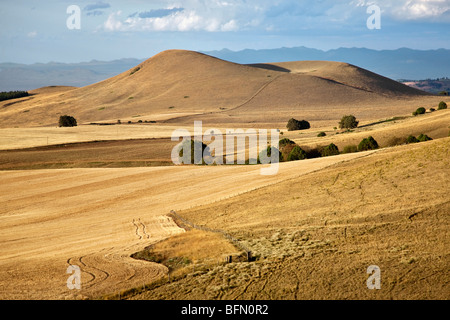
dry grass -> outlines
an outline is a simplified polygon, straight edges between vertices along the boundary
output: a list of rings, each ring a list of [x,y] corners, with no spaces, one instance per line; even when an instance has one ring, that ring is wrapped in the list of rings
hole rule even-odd
[[[260,257],[255,263],[235,264],[215,269],[215,276],[187,277],[170,286],[164,286],[136,297],[142,299],[162,298],[167,299],[325,299],[447,299],[449,292],[448,269],[450,265],[449,237],[448,232],[450,203],[447,199],[450,173],[450,139],[435,141],[419,145],[399,147],[384,151],[365,158],[342,164],[227,200],[213,206],[205,206],[199,209],[180,212],[181,215],[198,223],[207,221],[208,227],[227,226],[227,231],[242,239]],[[368,277],[366,270],[368,266],[374,264],[380,266],[382,274],[382,290],[367,290],[365,282]]]
[[[291,62],[290,72],[279,71],[232,63],[194,52],[178,50],[170,50],[159,54],[142,63],[139,71],[131,75],[130,70],[110,79],[82,88],[54,88],[37,90],[31,97],[17,100],[14,104],[5,105],[12,102],[0,102],[0,128],[13,127],[52,126],[56,125],[60,115],[68,114],[74,116],[80,124],[95,122],[116,122],[120,119],[124,123],[130,120],[153,120],[190,126],[194,120],[203,120],[205,124],[217,127],[237,126],[268,127],[283,127],[291,117],[306,118],[315,127],[333,124],[345,114],[352,113],[360,120],[376,120],[398,115],[409,114],[420,106],[429,108],[438,104],[442,97],[430,96],[388,79],[344,63],[320,62]]]
[[[147,248],[143,251],[138,252],[135,257],[164,264],[173,269],[179,268],[181,263],[181,267],[192,264],[201,264],[205,263],[210,264],[224,263],[227,256],[234,255],[242,253],[220,234],[197,230],[190,230],[190,231],[168,238]]]
[[[0,299],[73,299],[107,297],[121,292],[134,299],[446,299],[449,294],[449,204],[450,167],[449,112],[445,110],[413,118],[408,116],[419,106],[434,107],[443,97],[425,96],[383,78],[346,64],[319,62],[278,64],[290,73],[234,64],[191,52],[169,50],[142,63],[138,72],[129,72],[85,88],[45,88],[34,91],[31,97],[0,105],[1,146],[0,167],[4,169],[30,169],[72,167],[138,166],[166,162],[173,143],[167,139],[175,128],[192,129],[193,120],[202,120],[207,128],[283,128],[290,117],[311,121],[313,129],[284,134],[304,147],[336,143],[341,149],[372,134],[383,147],[409,135],[428,134],[434,141],[364,153],[358,153],[281,164],[277,176],[261,176],[259,166],[202,166],[1,171],[0,200]],[[257,260],[250,263],[215,264],[207,261],[235,252],[235,248],[217,234],[194,231],[184,233],[167,214],[172,210],[200,226],[226,230],[251,250]],[[55,124],[60,114],[73,114],[80,123],[149,120],[161,121],[156,125],[82,126],[74,128],[41,127]],[[363,125],[351,133],[335,135],[333,130],[341,116],[352,112]],[[66,267],[72,263],[82,269],[82,290],[74,292],[66,288]],[[382,273],[382,290],[370,291],[365,285],[367,267],[373,264],[380,266]],[[129,256],[151,245],[166,265],[133,259]],[[166,280],[170,258],[179,268],[169,284]],[[317,138],[318,131],[327,131],[327,137]],[[97,140],[123,140],[117,141],[91,142]],[[394,120],[394,115],[407,117]]]

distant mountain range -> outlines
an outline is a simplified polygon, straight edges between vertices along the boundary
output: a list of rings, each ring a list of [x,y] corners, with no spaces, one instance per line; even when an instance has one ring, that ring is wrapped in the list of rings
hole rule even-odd
[[[363,48],[342,48],[326,51],[302,47],[276,49],[231,51],[227,49],[217,51],[203,51],[203,53],[225,60],[243,64],[308,60],[318,60],[346,62],[382,75],[395,80],[403,79],[418,80],[442,78],[450,76],[450,50],[444,49],[422,51],[404,48],[393,50],[374,50]],[[0,63],[0,91],[23,90],[29,90],[45,86],[57,85],[76,86],[84,86],[107,79],[134,67],[143,61],[139,59],[121,59],[107,62],[95,60],[88,62],[66,64],[53,62],[44,64],[40,63],[29,65],[9,63]]]

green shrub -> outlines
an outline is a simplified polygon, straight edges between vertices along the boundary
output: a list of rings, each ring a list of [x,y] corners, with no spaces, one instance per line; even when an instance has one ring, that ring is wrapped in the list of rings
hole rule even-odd
[[[72,127],[77,126],[77,122],[75,118],[71,116],[65,115],[64,116],[60,116],[59,121],[59,127]]]
[[[205,153],[205,149],[206,150],[210,148],[204,143],[200,141],[194,140],[184,140],[181,146],[180,145],[179,153],[180,161],[184,163],[184,164],[188,164],[186,161],[183,161],[184,153],[184,148],[188,145],[190,145],[190,153],[191,151],[189,164],[197,164],[204,163],[203,157]],[[195,153],[195,149],[197,148],[201,148],[201,155],[196,155]]]
[[[339,128],[342,129],[353,129],[357,127],[359,123],[359,121],[357,121],[355,116],[351,115],[346,115],[345,117],[344,115],[339,123]]]
[[[316,136],[319,137],[325,137],[326,135],[326,133],[325,132],[321,132]]]
[[[420,142],[424,142],[434,140],[428,136],[424,134],[420,134],[417,139]]]
[[[303,149],[306,153],[306,158],[309,159],[317,158],[321,157],[321,152],[323,148],[324,147],[318,147],[314,148],[308,147],[303,147]]]
[[[354,153],[358,151],[358,147],[355,145],[348,145],[343,148],[343,153]]]
[[[302,160],[306,159],[306,152],[298,146],[295,146],[291,151],[288,156],[287,159],[287,161],[293,161]]]
[[[289,132],[290,131],[303,130],[310,129],[310,124],[308,121],[304,120],[299,121],[293,118],[291,118],[288,122],[287,126],[286,126]]]
[[[277,148],[269,146],[268,148],[260,152],[257,159],[257,163],[260,164],[268,164],[268,160],[269,162],[272,155],[272,152],[278,152],[279,161],[281,162],[282,160],[282,156],[281,152]],[[263,160],[261,163],[261,159]]]
[[[369,136],[369,137],[362,140],[358,146],[358,151],[376,150],[377,148],[378,150],[379,146],[376,140],[371,136]]]
[[[288,145],[295,145],[295,142],[287,138],[284,138],[279,141],[279,148],[281,149]]]
[[[407,137],[406,142],[408,144],[414,143],[418,143],[419,142],[417,138],[411,135]]]
[[[130,73],[130,76],[137,72],[142,68],[139,67],[134,68]]]
[[[338,147],[335,144],[331,143],[331,144],[325,147],[321,152],[321,156],[324,157],[338,155],[340,154]]]
[[[413,113],[414,116],[421,115],[419,114],[424,114],[426,113],[426,109],[422,107],[419,108],[414,112]]]
[[[439,110],[447,109],[447,104],[443,101],[442,100],[439,104],[438,109]]]

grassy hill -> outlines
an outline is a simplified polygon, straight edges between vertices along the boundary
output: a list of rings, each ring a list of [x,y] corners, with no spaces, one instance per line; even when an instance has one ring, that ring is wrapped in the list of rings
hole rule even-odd
[[[258,65],[240,65],[195,52],[179,50],[171,50],[160,53],[137,66],[117,76],[89,86],[69,90],[65,86],[61,91],[42,89],[30,92],[31,97],[0,103],[0,127],[56,125],[60,115],[69,114],[75,117],[79,124],[104,121],[117,122],[117,120],[126,121],[138,116],[145,120],[163,121],[171,123],[193,123],[193,118],[212,125],[233,125],[260,127],[282,126],[292,117],[305,117],[319,125],[335,120],[344,113],[353,112],[358,118],[370,120],[406,113],[420,105],[431,106],[438,103],[438,98],[362,69],[345,63],[313,61]]]

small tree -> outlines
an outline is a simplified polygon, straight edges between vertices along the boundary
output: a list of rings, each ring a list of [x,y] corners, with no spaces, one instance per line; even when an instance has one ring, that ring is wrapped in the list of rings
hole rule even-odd
[[[442,100],[439,104],[438,109],[439,110],[447,109],[447,104],[443,101]]]
[[[206,149],[208,154],[209,151],[209,147],[204,143],[200,141],[195,140],[184,140],[179,150],[180,163],[181,161],[185,164],[189,163],[192,164],[204,163],[203,157]],[[189,147],[190,144],[190,159],[184,159],[184,149]],[[201,156],[200,154],[196,155],[195,151],[197,147],[199,151],[201,147]]]
[[[428,136],[424,134],[420,134],[417,139],[420,143],[421,142],[429,141],[434,140]]]
[[[295,142],[287,138],[284,138],[279,141],[279,148],[281,149],[288,145],[295,145]]]
[[[272,153],[278,153],[278,159],[280,163],[282,160],[282,153],[277,148],[269,146],[268,148],[260,152],[257,159],[257,163],[260,164],[268,164],[268,160],[269,162],[272,156]]]
[[[286,126],[289,132],[290,131],[303,130],[310,129],[310,124],[308,121],[304,120],[299,121],[293,118],[291,118],[288,122],[287,126]]]
[[[407,137],[406,142],[408,144],[414,143],[418,143],[419,142],[417,138],[414,136],[411,135]]]
[[[306,159],[306,152],[298,146],[295,146],[291,151],[288,156],[287,161],[293,161],[302,160]]]
[[[376,150],[377,148],[378,150],[379,146],[376,140],[371,136],[369,136],[369,137],[362,140],[358,146],[358,151]]]
[[[415,116],[419,115],[424,114],[426,113],[426,109],[422,107],[418,108],[415,112],[413,112],[414,117]]]
[[[347,115],[343,117],[339,123],[340,130],[341,129],[349,129],[347,130],[353,129],[357,127],[359,123],[359,121],[357,121],[355,116],[351,115]]]
[[[331,144],[327,146],[324,148],[323,149],[321,153],[322,157],[324,157],[338,155],[340,154],[338,147],[335,144],[331,143]]]
[[[75,118],[71,116],[65,115],[64,116],[60,116],[59,121],[59,127],[72,127],[77,126],[77,122]]]

